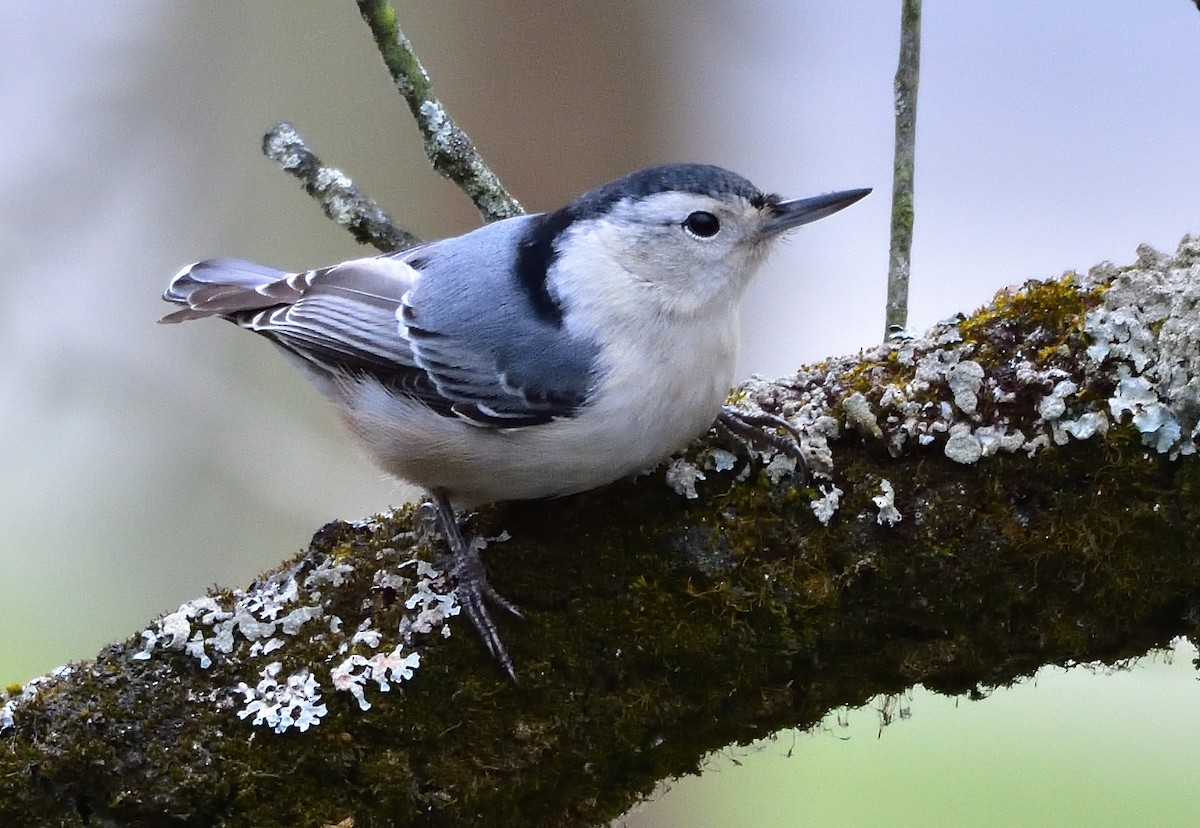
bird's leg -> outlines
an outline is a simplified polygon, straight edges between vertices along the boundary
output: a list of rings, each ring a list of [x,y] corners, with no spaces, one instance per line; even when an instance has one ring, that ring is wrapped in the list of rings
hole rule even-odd
[[[487,607],[489,602],[506,610],[518,617],[522,617],[518,609],[494,590],[489,583],[477,547],[465,540],[446,492],[434,490],[431,494],[439,528],[450,549],[452,573],[457,584],[458,596],[468,618],[479,634],[486,648],[515,682],[516,678],[511,659],[500,639],[497,626]]]
[[[715,424],[718,430],[734,440],[744,450],[748,450],[751,443],[764,443],[787,456],[794,458],[807,478],[808,472],[808,464],[802,448],[803,437],[785,418],[764,412],[756,413],[747,413],[730,406],[724,406],[719,414]],[[790,436],[783,436],[777,432],[781,429]]]

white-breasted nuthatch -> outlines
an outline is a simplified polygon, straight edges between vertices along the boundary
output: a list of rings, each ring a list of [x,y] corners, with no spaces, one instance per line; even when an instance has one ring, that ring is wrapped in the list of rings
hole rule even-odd
[[[187,266],[172,279],[163,299],[185,307],[162,319],[166,323],[216,315],[271,339],[332,399],[370,456],[387,472],[428,489],[453,558],[461,601],[489,649],[511,675],[512,666],[485,603],[516,610],[489,587],[476,549],[464,539],[452,510],[496,501],[549,497],[588,490],[653,466],[714,425],[733,382],[738,345],[739,306],[746,287],[774,241],[784,232],[839,211],[871,192],[865,188],[788,201],[760,191],[742,177],[716,166],[681,164],[643,169],[586,193],[557,211],[502,220],[465,234],[392,254],[356,259],[316,270],[289,273],[238,260],[214,259]]]

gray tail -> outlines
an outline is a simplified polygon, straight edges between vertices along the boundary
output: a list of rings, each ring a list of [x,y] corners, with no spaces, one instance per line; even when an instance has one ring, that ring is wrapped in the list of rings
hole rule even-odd
[[[212,259],[195,263],[184,268],[175,275],[163,295],[163,300],[185,307],[162,318],[159,322],[172,323],[211,316],[230,318],[247,311],[257,311],[284,303],[295,298],[295,290],[287,281],[288,273],[246,261],[233,259]]]

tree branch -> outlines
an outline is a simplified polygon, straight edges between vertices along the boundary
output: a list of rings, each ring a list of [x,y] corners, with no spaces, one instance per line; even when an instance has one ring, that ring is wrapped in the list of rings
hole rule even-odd
[[[405,100],[423,136],[426,153],[436,171],[459,186],[471,199],[485,220],[489,222],[522,214],[524,210],[516,199],[507,192],[495,174],[487,165],[469,137],[454,122],[442,104],[433,94],[428,74],[412,50],[411,45],[398,25],[394,8],[384,0],[357,0],[361,16],[369,27],[397,89]]]
[[[505,632],[522,683],[507,682],[461,621],[445,578],[430,564],[435,546],[412,509],[358,524],[332,523],[316,535],[308,552],[247,588],[194,600],[96,658],[0,695],[0,824],[124,825],[139,824],[603,824],[668,776],[692,772],[709,750],[819,721],[828,710],[920,684],[975,697],[1051,663],[1125,659],[1200,629],[1200,560],[1192,536],[1200,511],[1200,469],[1194,456],[1200,403],[1200,239],[1186,239],[1174,259],[1143,250],[1137,263],[1002,293],[991,306],[918,339],[815,365],[780,383],[752,382],[737,392],[737,404],[786,419],[803,434],[812,481],[790,473],[794,460],[772,455],[743,465],[710,438],[650,477],[555,501],[503,504],[478,513],[477,531],[513,537],[489,553],[492,583],[528,613]],[[519,212],[470,147],[451,164],[466,138],[446,118],[386,3],[358,1],[399,87],[421,124],[434,165],[465,187],[490,219]],[[382,249],[407,244],[389,235],[390,220],[280,125],[266,147],[344,225]]]
[[[290,123],[279,124],[266,133],[263,140],[263,151],[266,156],[280,165],[282,169],[300,180],[308,194],[318,201],[326,215],[340,226],[350,231],[360,243],[369,244],[386,253],[407,249],[422,243],[419,238],[397,226],[382,208],[360,191],[354,183],[339,170],[324,165]]]
[[[753,382],[736,394],[738,405],[783,416],[804,434],[813,481],[789,474],[790,460],[768,456],[747,468],[710,437],[652,476],[559,500],[499,505],[477,513],[475,532],[512,535],[486,552],[492,583],[528,615],[504,625],[521,684],[509,683],[457,616],[441,574],[412,560],[432,558],[434,543],[412,509],[357,525],[334,523],[316,534],[309,552],[247,588],[192,601],[99,657],[0,697],[0,824],[125,825],[149,824],[560,825],[602,824],[651,790],[656,780],[694,771],[708,751],[819,721],[827,711],[921,683],[937,691],[980,696],[1049,664],[1126,659],[1200,629],[1200,556],[1193,534],[1200,517],[1200,466],[1194,454],[1200,413],[1200,238],[1187,238],[1174,258],[1145,249],[1130,268],[1108,266],[999,295],[991,306],[911,341],[812,366],[779,383]]]
[[[913,187],[914,183],[916,119],[919,77],[921,0],[903,0],[902,7],[900,55],[895,80],[895,138],[893,187],[887,299],[885,309],[885,339],[907,326],[907,308],[914,215]]]

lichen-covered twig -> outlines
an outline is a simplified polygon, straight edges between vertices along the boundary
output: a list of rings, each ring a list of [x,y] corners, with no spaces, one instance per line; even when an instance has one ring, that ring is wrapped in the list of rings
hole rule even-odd
[[[328,217],[351,232],[360,243],[369,244],[384,252],[393,252],[410,248],[422,242],[419,238],[397,226],[386,213],[371,199],[362,193],[352,181],[339,170],[324,165],[290,123],[280,123],[265,134],[263,141],[263,153],[286,171],[299,179],[308,193],[319,202]]]
[[[394,8],[384,0],[357,0],[361,15],[370,28],[379,50],[399,92],[404,98],[423,135],[426,152],[436,171],[459,186],[471,199],[487,222],[523,214],[524,210],[516,199],[507,192],[495,174],[487,165],[466,133],[455,124],[441,103],[433,94],[428,74],[412,50],[410,43],[398,25]]]
[[[895,135],[894,168],[888,284],[885,318],[885,339],[906,326],[911,251],[914,217],[913,189],[917,103],[919,75],[921,0],[903,0],[902,9],[900,54],[895,80]]]

